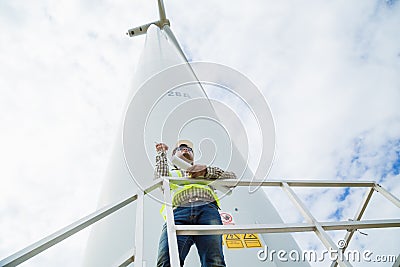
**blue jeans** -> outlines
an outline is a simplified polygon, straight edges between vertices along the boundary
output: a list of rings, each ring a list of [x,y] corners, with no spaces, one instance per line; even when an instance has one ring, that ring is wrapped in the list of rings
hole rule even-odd
[[[192,245],[195,244],[197,248],[201,264],[202,267],[225,267],[222,245],[222,235],[196,235],[192,236],[188,235],[177,235],[177,240],[179,252],[180,264],[182,266],[184,265],[184,261]],[[183,207],[179,207],[174,210],[175,225],[223,225],[218,211],[218,207],[213,203],[202,203],[202,206],[198,203]],[[163,227],[159,243],[158,257],[157,262],[157,267],[170,267],[170,262],[166,226],[166,222]]]

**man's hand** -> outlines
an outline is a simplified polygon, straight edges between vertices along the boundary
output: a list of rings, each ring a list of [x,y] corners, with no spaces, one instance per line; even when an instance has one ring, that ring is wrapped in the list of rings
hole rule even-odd
[[[187,171],[191,178],[204,177],[207,173],[207,166],[205,165],[194,165],[187,169]]]
[[[162,143],[157,143],[155,147],[156,147],[156,151],[158,152],[161,151],[166,152],[168,150],[168,146],[166,144]]]

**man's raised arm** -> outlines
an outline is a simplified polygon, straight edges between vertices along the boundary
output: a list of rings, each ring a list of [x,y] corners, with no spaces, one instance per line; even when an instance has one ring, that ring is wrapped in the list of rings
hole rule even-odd
[[[156,146],[157,155],[156,156],[156,162],[154,172],[154,179],[156,179],[165,176],[169,176],[169,169],[167,157],[168,146],[162,143],[157,143]]]

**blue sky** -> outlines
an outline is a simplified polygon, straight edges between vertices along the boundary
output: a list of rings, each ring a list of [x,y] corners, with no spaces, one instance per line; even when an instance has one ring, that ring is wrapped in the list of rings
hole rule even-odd
[[[207,1],[173,1],[165,3],[172,28],[190,59],[216,62],[235,68],[249,77],[261,90],[271,106],[276,125],[277,146],[276,158],[269,177],[276,179],[375,180],[399,197],[400,112],[398,106],[400,95],[400,6],[398,1],[371,0],[359,1],[259,1]],[[124,34],[129,28],[157,19],[156,1],[39,1],[31,2],[4,0],[0,2],[0,62],[0,100],[2,193],[0,197],[0,259],[95,210],[101,185],[113,144],[144,42],[144,37],[129,38]],[[352,218],[363,195],[364,190],[319,190],[305,189],[297,191],[318,219],[327,220]],[[86,231],[74,239],[54,248],[25,266],[75,266],[80,263]],[[369,235],[355,238],[352,246],[370,248],[378,253],[399,253],[400,243],[395,238],[399,230],[383,230],[384,239],[375,231],[369,231]],[[381,197],[374,196],[365,218],[399,218],[400,212]],[[301,217],[278,191],[266,191],[287,221],[302,221]],[[295,235],[301,246],[323,248],[319,242],[307,235]],[[336,241],[344,233],[332,233]],[[390,243],[390,251],[385,250]]]

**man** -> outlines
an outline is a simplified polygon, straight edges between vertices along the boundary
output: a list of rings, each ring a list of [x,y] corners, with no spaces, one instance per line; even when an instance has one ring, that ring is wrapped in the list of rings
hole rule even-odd
[[[219,201],[213,186],[196,184],[179,187],[171,183],[171,191],[174,191],[172,202],[174,209],[174,217],[176,225],[188,224],[191,225],[223,225],[218,211],[219,207]],[[156,149],[157,153],[155,171],[155,178],[166,176],[191,177],[192,178],[203,177],[207,179],[235,179],[236,175],[232,172],[226,172],[217,167],[194,164],[193,144],[187,139],[178,141],[172,154],[188,163],[192,166],[185,171],[175,166],[170,170],[168,164],[166,153],[168,149],[168,145],[161,143],[156,144]],[[196,244],[202,267],[226,267],[224,259],[222,247],[222,235],[206,235],[198,236],[178,235],[177,238],[180,262],[181,266],[184,266],[184,261],[192,245]],[[163,267],[170,266],[170,262],[166,226],[164,222],[159,244],[157,267]]]

